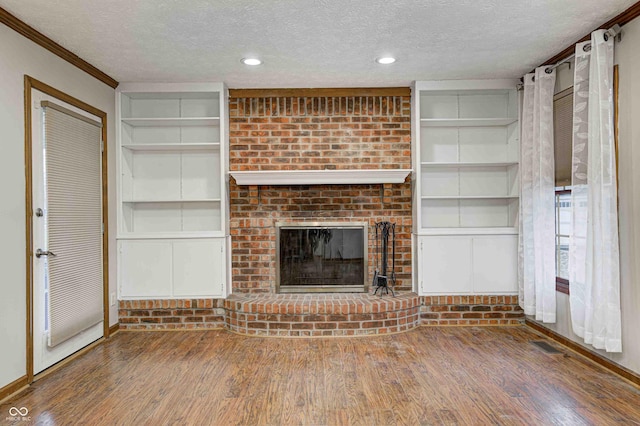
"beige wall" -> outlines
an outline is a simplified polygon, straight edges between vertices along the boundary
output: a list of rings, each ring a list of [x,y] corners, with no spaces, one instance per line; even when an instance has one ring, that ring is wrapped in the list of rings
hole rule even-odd
[[[109,159],[109,200],[115,200],[115,163],[114,90],[18,34],[0,23],[0,144],[2,151],[0,159],[0,236],[2,243],[0,247],[0,340],[0,388],[26,375],[26,348],[25,215],[24,130],[24,74],[29,75],[108,113],[108,151],[111,155]],[[109,273],[111,292],[116,292],[115,255],[115,202],[110,202],[110,254],[111,261]],[[110,309],[110,323],[117,323],[117,305]]]
[[[597,351],[606,357],[636,373],[640,373],[640,296],[640,226],[633,221],[640,219],[640,150],[640,56],[637,50],[640,43],[640,17],[623,27],[623,38],[620,43],[616,43],[615,58],[619,68],[619,167],[618,171],[619,183],[619,215],[621,283],[622,337],[623,352],[619,354],[608,354],[603,351]],[[557,324],[540,324],[592,350],[591,345],[584,345],[581,338],[574,334],[571,327],[569,296],[557,292]],[[573,68],[564,65],[559,68],[556,92],[572,85]]]

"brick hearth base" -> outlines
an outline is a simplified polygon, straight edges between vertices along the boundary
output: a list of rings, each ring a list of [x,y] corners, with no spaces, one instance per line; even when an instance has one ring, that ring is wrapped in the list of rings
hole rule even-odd
[[[419,324],[419,297],[412,292],[395,297],[387,296],[382,297],[366,294],[278,295],[261,296],[255,295],[232,295],[225,303],[229,317],[228,324],[231,331],[244,334],[278,336],[336,336],[382,334],[410,330]]]
[[[119,301],[119,317],[120,329],[127,330],[201,329],[224,328],[241,334],[267,336],[343,336],[383,334],[410,330],[420,325],[519,325],[525,318],[515,296],[418,296],[414,293],[402,293],[396,297],[388,296],[381,297],[368,294],[285,294],[270,295],[248,294],[232,295],[227,299],[135,300]]]

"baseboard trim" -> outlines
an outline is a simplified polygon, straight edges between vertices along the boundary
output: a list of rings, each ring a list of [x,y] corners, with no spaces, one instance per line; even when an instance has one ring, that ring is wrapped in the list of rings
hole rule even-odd
[[[16,394],[21,392],[29,386],[27,374],[21,377],[1,388],[0,389],[0,403],[4,402],[7,399]]]
[[[579,344],[543,326],[538,323],[527,318],[524,323],[531,328],[579,354],[606,369],[626,379],[636,385],[640,387],[640,375],[606,358],[595,352],[590,350]]]
[[[110,337],[120,330],[119,323],[117,323],[109,327],[109,336],[107,337]]]

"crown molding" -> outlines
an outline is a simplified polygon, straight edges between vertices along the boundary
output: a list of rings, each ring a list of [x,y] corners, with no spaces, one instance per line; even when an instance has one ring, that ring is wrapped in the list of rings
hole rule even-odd
[[[119,82],[54,41],[16,17],[4,9],[0,7],[0,22],[59,57],[73,65],[114,89],[118,86]]]
[[[640,1],[639,1],[627,9],[623,12],[597,28],[595,28],[592,32],[599,29],[608,29],[617,24],[622,27],[634,19],[640,16]],[[540,66],[554,64],[571,55],[575,52],[575,44],[590,40],[591,32],[586,35],[555,55],[543,62]]]

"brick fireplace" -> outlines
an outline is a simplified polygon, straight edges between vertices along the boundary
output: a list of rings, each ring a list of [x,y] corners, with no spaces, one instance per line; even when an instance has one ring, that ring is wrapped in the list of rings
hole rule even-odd
[[[411,169],[411,117],[410,96],[370,96],[247,97],[230,99],[230,171],[317,170],[370,170],[372,174],[387,169]],[[396,277],[399,290],[411,290],[411,235],[412,219],[410,178],[401,184],[360,184],[272,185],[238,186],[233,178],[230,182],[230,230],[232,238],[232,286],[234,294],[276,293],[276,223],[323,222],[367,222],[369,231],[368,277],[372,277],[374,266],[372,244],[374,240],[373,230],[376,222],[385,221],[396,223]]]

